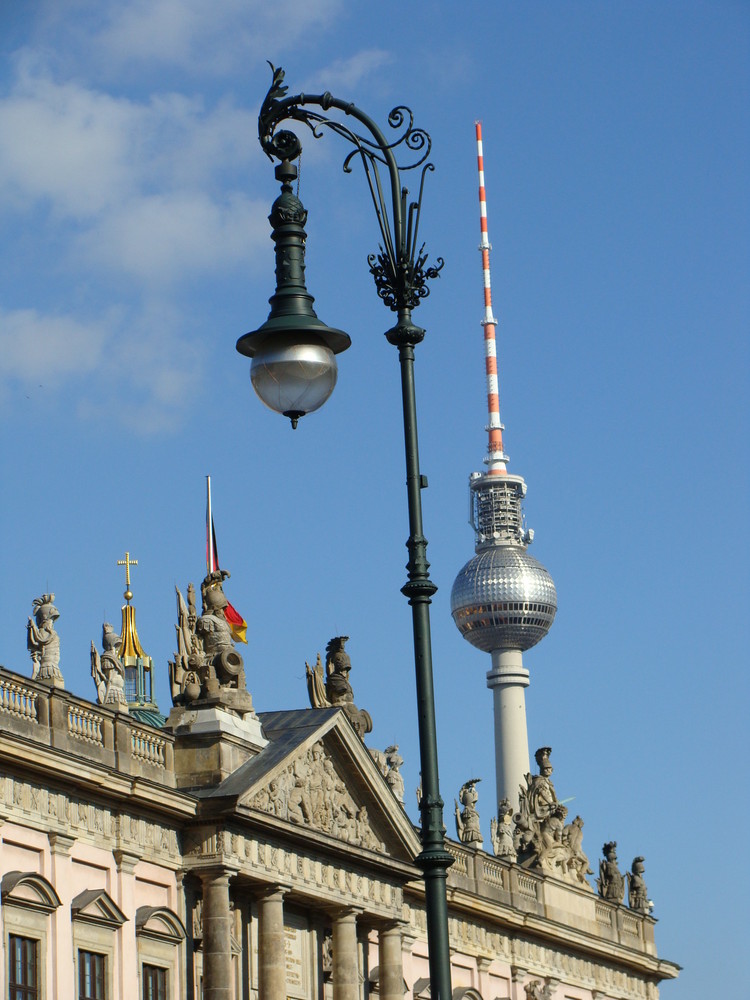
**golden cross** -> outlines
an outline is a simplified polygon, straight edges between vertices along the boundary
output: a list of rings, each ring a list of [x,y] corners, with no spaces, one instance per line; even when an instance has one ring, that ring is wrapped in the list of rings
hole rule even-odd
[[[117,566],[126,566],[126,589],[125,598],[129,601],[133,596],[130,590],[130,566],[138,566],[138,559],[130,559],[130,553],[126,551],[124,560],[117,560]]]

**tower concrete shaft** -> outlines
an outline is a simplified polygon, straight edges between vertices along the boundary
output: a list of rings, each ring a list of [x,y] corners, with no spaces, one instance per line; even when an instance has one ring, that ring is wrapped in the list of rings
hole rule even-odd
[[[487,685],[493,692],[495,744],[496,788],[496,802],[509,801],[515,814],[519,808],[519,789],[530,768],[525,702],[525,689],[529,684],[529,671],[523,666],[521,650],[493,650],[492,657],[492,669],[487,675]]]

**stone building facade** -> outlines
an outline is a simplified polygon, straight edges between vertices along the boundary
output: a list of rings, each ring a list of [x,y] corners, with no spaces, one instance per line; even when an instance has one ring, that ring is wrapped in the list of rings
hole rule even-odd
[[[256,715],[244,700],[239,711],[221,696],[178,702],[165,728],[148,725],[119,707],[88,702],[53,684],[0,669],[0,853],[3,995],[16,1000],[182,1000],[405,1000],[430,998],[422,883],[413,860],[420,850],[419,837],[388,781],[341,705]],[[659,981],[677,976],[678,966],[656,957],[653,917],[545,872],[449,839],[455,861],[448,876],[449,925],[455,1000],[657,1000]]]

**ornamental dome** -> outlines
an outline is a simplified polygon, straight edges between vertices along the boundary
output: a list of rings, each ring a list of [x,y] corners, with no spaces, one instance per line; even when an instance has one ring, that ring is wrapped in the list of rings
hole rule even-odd
[[[526,650],[538,643],[549,631],[557,610],[556,588],[548,571],[519,544],[484,547],[459,571],[451,592],[451,610],[455,623],[464,638],[474,646],[486,652],[505,649]]]

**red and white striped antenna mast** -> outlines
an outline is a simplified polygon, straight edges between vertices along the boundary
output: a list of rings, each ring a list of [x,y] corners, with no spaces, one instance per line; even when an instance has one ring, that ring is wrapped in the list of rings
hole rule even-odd
[[[482,260],[485,308],[482,323],[484,330],[486,376],[487,380],[488,418],[487,429],[489,437],[488,455],[484,460],[488,467],[488,475],[503,475],[507,473],[508,458],[503,449],[502,434],[504,427],[500,419],[498,373],[496,341],[496,322],[492,309],[492,302],[489,253],[491,249],[488,234],[482,131],[481,121],[475,122],[479,181],[479,190],[481,241],[479,248],[482,254]]]

